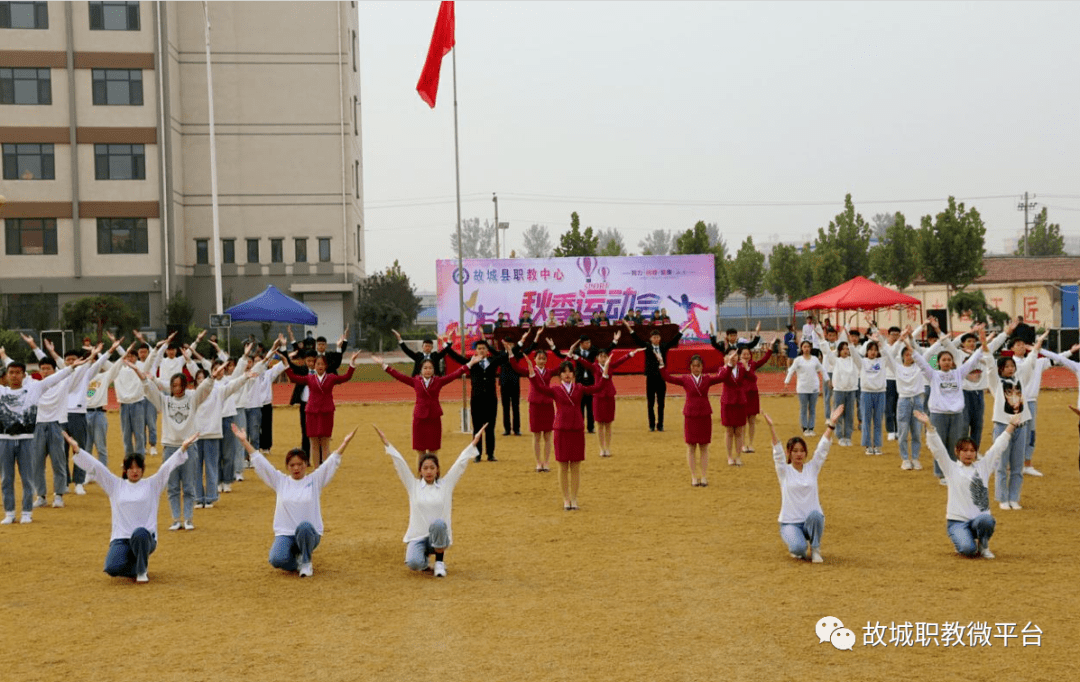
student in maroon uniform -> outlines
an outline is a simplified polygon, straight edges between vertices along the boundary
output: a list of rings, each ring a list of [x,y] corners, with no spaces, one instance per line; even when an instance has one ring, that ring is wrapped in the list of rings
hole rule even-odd
[[[687,445],[687,461],[690,469],[692,486],[708,486],[707,475],[709,451],[712,429],[712,410],[708,395],[711,384],[719,383],[719,375],[704,374],[704,364],[700,355],[694,354],[690,360],[690,374],[677,376],[671,375],[667,370],[663,360],[657,351],[660,375],[665,382],[682,386],[686,394],[686,401],[684,405],[684,439]],[[698,460],[699,456],[701,476],[698,475]]]

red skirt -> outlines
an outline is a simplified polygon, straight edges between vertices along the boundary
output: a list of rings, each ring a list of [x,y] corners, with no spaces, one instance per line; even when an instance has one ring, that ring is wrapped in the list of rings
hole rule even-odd
[[[322,412],[317,412],[305,411],[307,437],[314,438],[331,437],[333,431],[334,415],[334,411]]]
[[[413,419],[412,446],[415,451],[424,452],[438,452],[441,448],[441,416],[433,416],[433,417]]]
[[[555,414],[554,403],[535,403],[529,402],[529,418],[530,432],[534,433],[549,432],[553,430],[553,425]]]
[[[759,393],[756,389],[745,392],[745,396],[746,400],[745,405],[745,414],[747,417],[756,415],[760,413],[760,406]]]
[[[711,414],[702,416],[684,416],[684,439],[687,444],[711,444],[712,422]]]
[[[615,415],[615,396],[594,396],[593,403],[594,418],[597,423],[610,423],[614,421]]]
[[[554,448],[556,462],[568,462],[583,461],[585,457],[585,434],[583,429],[555,429],[554,434]]]
[[[724,427],[740,427],[745,425],[746,421],[746,403],[733,403],[727,404],[721,403],[721,422]]]

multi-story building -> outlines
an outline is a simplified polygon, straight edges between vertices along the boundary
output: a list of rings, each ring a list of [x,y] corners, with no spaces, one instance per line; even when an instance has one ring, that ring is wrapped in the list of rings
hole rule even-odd
[[[4,250],[0,258],[0,283],[6,327],[37,328],[57,325],[64,303],[87,295],[115,294],[136,308],[143,326],[162,329],[168,298],[181,290],[196,305],[196,323],[205,325],[216,306],[212,232],[210,147],[204,2],[26,2],[0,2],[0,142],[3,148]],[[336,337],[352,317],[357,280],[364,275],[364,254],[357,20],[355,2],[208,2],[218,187],[222,289],[225,308],[273,285],[310,305],[320,316],[319,332]]]

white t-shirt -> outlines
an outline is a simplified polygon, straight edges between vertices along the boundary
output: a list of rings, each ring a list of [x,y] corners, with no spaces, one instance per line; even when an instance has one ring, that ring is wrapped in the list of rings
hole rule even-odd
[[[338,452],[334,452],[314,471],[298,481],[278,470],[257,450],[250,457],[257,474],[263,481],[277,493],[273,529],[275,536],[294,536],[297,528],[303,522],[310,523],[318,534],[322,535],[324,528],[322,519],[320,498],[322,489],[328,484],[340,466],[341,456]]]
[[[811,512],[816,511],[823,513],[820,505],[818,493],[818,477],[820,470],[826,459],[831,442],[828,432],[820,440],[812,458],[804,462],[801,473],[786,461],[786,452],[782,443],[778,443],[773,446],[773,460],[781,488],[782,502],[780,514],[778,519],[780,523],[803,523]]]
[[[386,446],[386,453],[391,457],[396,471],[408,494],[410,507],[409,526],[402,540],[406,543],[428,537],[431,523],[440,519],[446,524],[448,539],[452,544],[452,526],[451,522],[453,490],[468,465],[475,455],[475,448],[469,443],[446,474],[430,485],[421,478],[416,478],[409,466],[395,448],[390,445]]]
[[[74,457],[74,463],[86,471],[93,472],[96,481],[109,496],[112,513],[112,523],[111,540],[128,539],[137,528],[145,528],[156,538],[158,513],[161,495],[168,481],[169,474],[188,459],[188,451],[178,451],[164,461],[156,473],[133,483],[114,474],[104,465],[84,450],[80,450]]]
[[[801,393],[819,393],[821,385],[818,376],[822,375],[824,379],[825,370],[818,358],[811,356],[808,360],[804,355],[800,355],[793,360],[783,383],[788,384],[792,375],[797,375],[796,392]]]
[[[959,461],[953,461],[948,455],[939,435],[936,430],[928,427],[926,439],[927,445],[942,471],[948,487],[948,494],[946,520],[968,521],[983,513],[988,512],[990,503],[989,484],[992,476],[997,469],[1000,457],[1009,445],[1011,435],[1007,430],[999,435],[985,455],[970,465],[965,465]]]

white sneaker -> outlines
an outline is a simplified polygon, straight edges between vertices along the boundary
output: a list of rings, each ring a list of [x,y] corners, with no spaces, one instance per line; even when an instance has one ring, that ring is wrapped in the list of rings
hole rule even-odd
[[[245,468],[249,469],[253,469],[254,467],[253,463],[249,460],[247,460],[246,463]]]
[[[9,525],[14,523],[15,515],[14,511],[9,513],[5,513],[4,519],[0,521],[0,525]]]
[[[948,485],[947,481],[943,478],[940,478],[939,480],[939,484],[943,486],[947,486]]]
[[[184,521],[183,526],[184,530],[195,530],[195,527],[192,522],[188,521]]]
[[[894,441],[897,439],[896,434],[897,433],[889,432],[887,435],[887,440],[890,441]]]
[[[864,452],[865,455],[870,456],[874,455],[874,449],[872,448],[866,448]]]
[[[148,581],[148,577],[147,573],[142,573],[137,575],[136,580],[137,583],[147,583]]]
[[[232,492],[231,485],[227,484],[223,484],[221,490],[221,492],[226,493],[230,493]]]
[[[447,573],[445,563],[442,561],[436,561],[434,567],[434,577],[446,577]]]
[[[223,492],[224,484],[220,483],[219,483],[217,487],[217,491],[220,493]]]
[[[212,508],[214,507],[214,503],[208,502],[203,505],[203,508],[208,509]]]
[[[242,473],[237,473],[235,476],[235,482],[240,482],[244,481],[244,478]]]
[[[902,462],[900,469],[904,470],[910,470],[914,467],[913,466],[910,460],[904,459]]]
[[[156,446],[151,446],[150,451],[150,455],[155,457],[158,456],[158,452]]]
[[[35,508],[44,507],[46,503],[44,496],[35,496],[32,507]]]
[[[1021,505],[1016,501],[1012,501],[1008,504],[1012,510],[1019,510],[1023,509]]]
[[[195,504],[194,505],[194,509],[200,509],[204,508],[204,504],[202,503],[197,503]]]
[[[32,523],[32,516],[31,512],[21,512],[20,524],[28,524]]]
[[[1011,510],[1011,507],[1012,508],[1008,502],[1000,502],[999,505],[1000,509],[1005,510]]]
[[[93,471],[85,471],[84,474],[84,484],[90,484],[95,482],[95,476]]]
[[[809,437],[813,437],[817,435],[816,434],[813,430],[808,430],[810,431],[805,432],[805,435]]]
[[[58,495],[54,495],[54,499],[51,506],[54,508],[63,508],[64,504],[62,496],[57,494]]]
[[[172,531],[176,531],[181,529],[183,524],[179,521],[175,521],[172,525],[169,526],[168,530]]]
[[[311,577],[313,574],[313,569],[312,564],[309,560],[309,562],[300,564],[299,569],[299,577]]]
[[[995,555],[990,551],[988,547],[983,547],[980,552],[980,554],[983,558],[990,559],[994,559]]]
[[[874,448],[874,454],[877,455],[882,455],[883,453],[881,449],[882,448]]]
[[[794,559],[801,560],[803,560],[805,557],[797,555],[797,554],[789,552],[789,556]]]
[[[80,495],[85,495],[86,493],[85,489],[83,484],[76,484],[75,487],[75,494]]]
[[[1023,468],[1022,473],[1027,476],[1041,477],[1044,475],[1032,466],[1027,466]]]
[[[922,470],[922,467],[923,468],[919,459],[914,459],[912,462],[912,468],[915,470]]]
[[[823,563],[823,558],[821,555],[819,550],[813,548],[812,553],[812,560],[811,558],[812,563]]]

